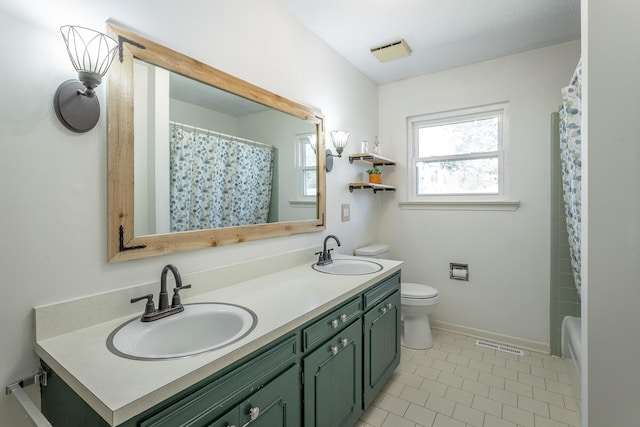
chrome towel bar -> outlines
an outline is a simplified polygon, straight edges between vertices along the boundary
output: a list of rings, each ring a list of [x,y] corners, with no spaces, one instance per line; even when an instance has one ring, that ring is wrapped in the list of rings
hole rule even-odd
[[[37,427],[53,427],[50,423],[26,394],[23,390],[24,387],[37,383],[46,386],[47,382],[47,373],[41,367],[36,375],[25,378],[19,381],[13,383],[6,386],[6,395],[13,395],[18,401],[31,419],[34,426]]]

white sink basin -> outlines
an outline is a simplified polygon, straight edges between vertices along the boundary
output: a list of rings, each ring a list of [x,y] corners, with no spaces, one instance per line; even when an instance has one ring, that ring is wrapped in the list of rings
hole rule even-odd
[[[142,322],[138,317],[125,323],[112,332],[107,341],[108,348],[117,355],[128,358],[145,360],[178,358],[190,356],[226,346],[248,335],[254,328],[257,322],[257,316],[248,309],[235,305],[219,303],[184,304],[184,311],[152,322]]]
[[[382,265],[372,261],[355,259],[334,259],[331,264],[320,266],[314,263],[311,267],[315,270],[323,273],[339,275],[361,275],[374,273],[383,269]]]

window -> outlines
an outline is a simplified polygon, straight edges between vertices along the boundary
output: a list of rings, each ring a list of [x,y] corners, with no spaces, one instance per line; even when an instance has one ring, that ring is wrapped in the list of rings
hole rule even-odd
[[[504,151],[508,104],[504,103],[487,106],[414,117],[408,120],[410,140],[410,177],[414,200],[433,200],[435,196],[462,196],[461,199],[468,200],[474,196],[485,195],[504,195]]]
[[[297,135],[297,159],[296,163],[299,171],[298,180],[299,196],[304,198],[317,196],[317,180],[316,167],[317,163],[316,148],[316,133],[309,133]]]

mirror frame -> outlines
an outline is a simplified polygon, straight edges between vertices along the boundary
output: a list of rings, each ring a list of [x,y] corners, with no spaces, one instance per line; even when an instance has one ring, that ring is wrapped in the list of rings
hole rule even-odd
[[[315,124],[317,131],[317,153],[325,153],[324,118],[320,111],[294,102],[135,34],[108,21],[107,33],[118,41],[119,48],[108,74],[109,83],[107,88],[108,112],[108,262],[123,261],[274,237],[313,232],[322,232],[325,228],[326,204],[326,157],[320,154],[317,159],[317,219],[262,224],[141,236],[134,236],[134,181],[133,60],[136,58],[251,100]]]

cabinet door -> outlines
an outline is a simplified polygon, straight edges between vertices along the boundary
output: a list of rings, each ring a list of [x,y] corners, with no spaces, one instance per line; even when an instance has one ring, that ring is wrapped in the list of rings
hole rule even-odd
[[[399,363],[400,359],[400,292],[395,292],[365,314],[364,321],[364,408],[368,406],[378,393]]]
[[[362,412],[362,349],[361,345],[362,329],[362,322],[358,319],[354,323],[331,338],[304,358],[304,427],[330,427],[353,426]]]
[[[301,418],[300,366],[296,364],[255,393],[240,405],[240,426],[255,427],[299,427]]]

